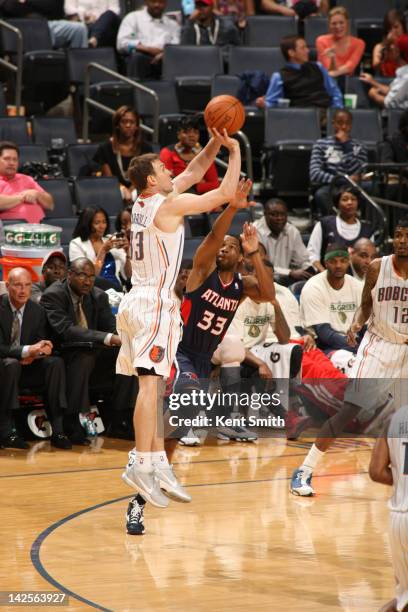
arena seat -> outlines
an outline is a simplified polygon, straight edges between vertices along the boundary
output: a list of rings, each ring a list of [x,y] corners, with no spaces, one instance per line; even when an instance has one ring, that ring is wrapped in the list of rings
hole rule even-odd
[[[270,76],[274,72],[279,70],[284,66],[285,62],[279,47],[243,47],[231,47],[229,55],[228,74],[233,74],[238,75],[243,72],[248,70],[250,71],[259,70],[263,71]]]
[[[67,155],[66,159],[68,175],[72,177],[86,176],[92,167],[92,161],[99,144],[91,143],[86,144],[72,144],[67,147]]]
[[[74,121],[72,118],[64,117],[34,117],[31,118],[34,143],[44,145],[50,148],[54,139],[63,139],[65,146],[69,144],[75,144],[77,140]]]
[[[123,202],[117,177],[79,177],[74,182],[74,191],[76,204],[79,210],[92,206],[104,208],[109,215],[116,215],[123,207]]]
[[[11,141],[18,145],[22,145],[29,144],[31,141],[27,128],[26,118],[22,117],[0,117],[0,140],[4,140]]]
[[[247,23],[244,32],[244,44],[248,46],[257,47],[278,47],[283,36],[297,34],[297,18],[293,17],[264,15],[252,16],[247,17]]]
[[[61,218],[70,217],[75,215],[75,209],[72,195],[69,182],[66,178],[55,178],[53,179],[39,179],[38,182],[42,188],[53,196],[54,200],[54,209],[45,211],[46,217],[49,218]]]
[[[26,144],[19,146],[19,160],[20,168],[24,164],[28,162],[37,162],[44,163],[48,162],[47,148],[45,146],[36,144]]]

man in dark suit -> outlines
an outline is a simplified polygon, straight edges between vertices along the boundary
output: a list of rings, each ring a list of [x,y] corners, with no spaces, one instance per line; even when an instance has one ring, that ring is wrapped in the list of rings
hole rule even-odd
[[[68,396],[68,411],[71,416],[70,422],[65,425],[68,432],[78,428],[78,412],[87,412],[89,408],[89,387],[91,376],[93,382],[104,383],[111,381],[113,411],[112,416],[114,429],[119,433],[116,437],[129,437],[132,433],[126,417],[133,410],[136,394],[136,377],[128,377],[115,374],[116,359],[121,342],[116,332],[116,322],[111,310],[106,293],[95,286],[95,269],[93,263],[85,258],[78,258],[71,263],[66,280],[53,283],[42,295],[41,302],[45,309],[49,323],[58,341],[62,345],[66,369]]]
[[[16,433],[14,425],[14,411],[19,408],[18,396],[19,388],[28,387],[34,389],[42,388],[44,392],[49,416],[53,430],[51,443],[60,448],[69,449],[73,446],[63,432],[63,415],[67,408],[64,361],[59,357],[51,355],[53,349],[44,309],[30,299],[32,282],[30,273],[25,268],[13,268],[10,273],[6,285],[9,294],[0,297],[0,356],[2,360],[2,369],[0,412],[0,445],[13,448],[28,448],[27,443]]]

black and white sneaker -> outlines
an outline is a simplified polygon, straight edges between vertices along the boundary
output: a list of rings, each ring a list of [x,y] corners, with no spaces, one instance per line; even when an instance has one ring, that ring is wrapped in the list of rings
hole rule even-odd
[[[126,527],[128,535],[143,535],[145,531],[144,520],[144,508],[145,504],[142,500],[139,495],[136,495],[129,503],[126,516]]]
[[[217,438],[221,440],[243,442],[255,442],[257,439],[257,435],[247,429],[240,426],[221,426],[223,427],[218,427]]]

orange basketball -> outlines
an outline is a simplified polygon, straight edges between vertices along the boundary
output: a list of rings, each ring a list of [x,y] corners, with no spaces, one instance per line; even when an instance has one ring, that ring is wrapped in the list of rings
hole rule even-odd
[[[207,105],[204,112],[204,119],[208,128],[212,128],[215,127],[219,131],[226,129],[229,135],[233,134],[241,129],[245,121],[245,109],[238,99],[229,95],[221,95],[213,98],[210,101]]]

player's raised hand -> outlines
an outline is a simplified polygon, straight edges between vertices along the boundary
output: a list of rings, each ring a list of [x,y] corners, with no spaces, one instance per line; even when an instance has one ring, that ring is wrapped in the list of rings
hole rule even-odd
[[[245,255],[257,251],[259,244],[257,233],[255,228],[253,224],[246,222],[243,227],[243,232],[240,237],[243,250]]]
[[[239,142],[234,138],[230,137],[225,129],[220,132],[215,128],[209,128],[209,131],[213,139],[217,141],[220,146],[224,146],[226,148],[230,151],[239,148]]]
[[[237,209],[242,209],[247,208],[250,206],[255,206],[256,202],[248,200],[248,196],[251,190],[252,186],[252,181],[248,179],[241,179],[238,184],[234,199],[230,201],[230,206]]]
[[[347,343],[352,346],[356,346],[357,344],[357,334],[361,331],[362,327],[363,326],[357,323],[352,323],[352,324],[347,332]]]

